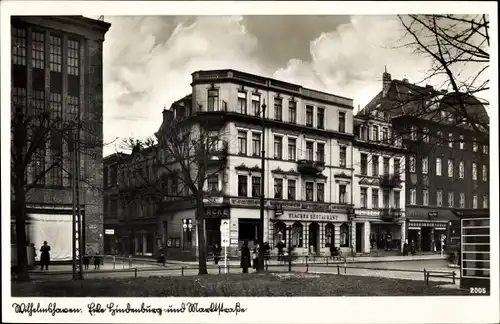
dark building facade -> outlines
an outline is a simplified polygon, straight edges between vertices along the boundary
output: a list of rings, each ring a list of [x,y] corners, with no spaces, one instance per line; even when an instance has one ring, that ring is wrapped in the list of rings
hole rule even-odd
[[[81,141],[93,145],[87,145],[80,155],[80,171],[82,180],[80,199],[83,216],[83,231],[84,245],[87,253],[101,252],[103,247],[102,224],[103,220],[102,199],[102,152],[103,68],[102,59],[104,35],[110,27],[109,23],[80,16],[13,16],[11,20],[12,62],[12,102],[13,110],[20,109],[29,114],[39,111],[45,111],[63,121],[71,119],[79,120],[82,125],[79,136]],[[72,214],[72,202],[70,153],[67,141],[61,140],[39,146],[40,151],[26,169],[26,184],[33,184],[37,178],[34,188],[27,194],[28,240],[37,246],[46,239],[52,247],[51,256],[54,260],[71,260],[72,232],[71,220]],[[61,161],[44,174],[44,168],[54,163],[56,157]]]
[[[450,93],[435,90],[431,86],[421,87],[410,83],[406,80],[392,80],[390,75],[386,71],[383,75],[383,90],[358,114],[362,115],[378,110],[391,120],[397,136],[401,136],[406,152],[405,178],[406,182],[406,201],[407,237],[410,242],[414,242],[419,250],[433,252],[440,251],[442,244],[451,248],[455,248],[460,239],[459,220],[451,210],[471,208],[471,209],[488,208],[489,200],[489,157],[488,152],[489,138],[488,127],[489,121],[484,106],[475,98],[469,95]],[[464,122],[465,119],[478,121],[476,128]],[[460,99],[464,101],[466,113],[462,112],[459,103]]]

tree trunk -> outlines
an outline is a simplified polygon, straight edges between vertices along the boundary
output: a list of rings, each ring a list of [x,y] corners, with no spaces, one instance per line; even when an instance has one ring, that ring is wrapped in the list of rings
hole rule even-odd
[[[199,275],[204,275],[208,274],[207,269],[207,258],[205,236],[205,213],[203,201],[203,196],[199,193],[196,197],[196,217],[198,225],[197,229],[198,243],[198,251],[199,257],[198,255],[199,267]]]
[[[29,281],[28,263],[27,256],[26,223],[25,189],[24,186],[24,171],[20,174],[17,174],[15,181],[15,186],[14,190],[15,194],[14,208],[15,212],[16,240],[17,259],[18,279],[20,281]]]

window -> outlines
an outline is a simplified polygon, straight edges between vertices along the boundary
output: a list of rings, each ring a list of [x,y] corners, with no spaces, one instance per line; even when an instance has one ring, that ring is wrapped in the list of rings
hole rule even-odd
[[[346,168],[346,147],[344,146],[340,146],[340,152],[339,156],[340,162],[340,167]]]
[[[282,199],[283,197],[283,179],[274,179],[274,198],[278,199]]]
[[[50,51],[49,53],[50,70],[56,72],[62,72],[62,41],[61,37],[59,37],[51,35],[49,38]]]
[[[437,176],[441,176],[442,174],[442,158],[436,158],[436,174]]]
[[[415,164],[416,166],[416,160],[415,156],[410,156],[409,159],[409,172],[415,173],[416,169]]]
[[[242,197],[246,197],[248,196],[247,192],[248,186],[247,181],[247,177],[248,176],[240,175],[238,177],[238,196]]]
[[[389,190],[384,189],[383,192],[383,207],[385,208],[389,208]]]
[[[324,183],[317,183],[317,201],[320,202],[324,202],[324,187],[325,187]]]
[[[37,115],[41,114],[45,109],[45,91],[43,90],[33,90],[33,106],[34,104],[33,111],[34,109],[33,114]]]
[[[453,160],[449,159],[448,160],[448,177],[453,177],[454,170],[453,169]]]
[[[238,154],[241,154],[246,155],[247,153],[247,132],[245,131],[238,131]]]
[[[379,190],[374,188],[372,190],[372,208],[375,209],[379,208]]]
[[[322,129],[324,129],[324,109],[322,108],[317,108],[317,128]]]
[[[465,208],[465,193],[460,193],[460,200],[459,205],[460,203],[460,208]]]
[[[261,178],[260,177],[252,176],[252,197],[260,197],[261,181],[260,182]]]
[[[379,176],[379,157],[377,155],[373,155],[372,160],[372,176],[376,176],[375,177]]]
[[[325,144],[323,143],[317,143],[317,161],[322,162],[326,161],[325,160]]]
[[[46,150],[43,144],[42,147],[36,149],[32,157],[32,179],[31,183],[41,184],[45,184],[45,176],[41,175],[45,172],[46,164],[45,165],[46,157]]]
[[[311,127],[313,126],[313,106],[307,105],[306,106],[306,126]]]
[[[349,245],[349,226],[345,223],[343,223],[340,227],[340,232],[339,239],[340,237],[340,242],[339,242],[341,247],[348,247]]]
[[[41,32],[32,32],[32,62],[33,68],[42,69],[44,69],[44,65],[45,59],[44,60],[45,52],[45,34]]]
[[[422,160],[422,174],[428,174],[428,159],[427,157],[423,157]]]
[[[313,161],[313,142],[306,142],[306,159],[309,161]]]
[[[282,137],[280,136],[274,136],[274,158],[277,159],[282,159]]]
[[[476,163],[472,163],[472,178],[473,180],[477,180],[477,165]]]
[[[477,144],[475,137],[473,140],[473,151],[476,152],[478,151],[478,142]]]
[[[483,145],[483,152],[484,154],[488,154],[488,145]]]
[[[207,180],[208,186],[208,191],[211,192],[218,191],[219,189],[219,184],[218,186],[219,180],[217,173],[212,175],[210,175]]]
[[[398,178],[400,177],[400,160],[398,159],[394,159],[394,176]]]
[[[289,101],[289,109],[288,107],[289,115],[289,122],[295,124],[296,122],[296,102],[294,101]]]
[[[278,121],[282,121],[282,99],[280,98],[274,98],[274,119]]]
[[[260,156],[261,146],[261,134],[259,133],[252,133],[252,154],[255,156]]]
[[[13,27],[12,30],[12,58],[13,64],[25,66],[26,64],[26,30],[24,29]]]
[[[482,167],[482,177],[483,181],[488,181],[488,178],[487,167],[488,166],[484,165]]]
[[[441,145],[443,141],[443,135],[442,131],[437,131],[436,141],[437,145]]]
[[[416,126],[411,126],[410,129],[410,139],[413,141],[417,141],[417,130]]]
[[[384,175],[387,176],[389,175],[389,169],[390,159],[388,157],[384,157],[383,160]]]
[[[12,103],[14,106],[25,107],[26,105],[26,88],[21,88],[13,87],[12,90]]]
[[[429,204],[429,193],[428,189],[423,189],[422,194],[422,203],[425,207],[426,206]],[[413,205],[417,204],[415,203],[411,204]],[[416,199],[415,200],[416,202]]]
[[[399,209],[400,207],[400,192],[398,191],[394,191],[394,208]]]
[[[448,192],[448,207],[454,207],[454,193],[452,192]]]
[[[372,141],[378,141],[379,139],[379,127],[376,125],[374,125],[372,129]]]
[[[462,161],[460,161],[459,166],[459,178],[464,178],[464,172],[465,174],[464,166],[464,162]]]
[[[341,204],[345,204],[346,202],[346,185],[339,185],[339,203]]]
[[[71,96],[67,95],[67,107],[66,114],[65,114],[67,119],[73,121],[78,121],[79,115],[79,97]]]
[[[219,90],[217,89],[211,89],[209,90],[208,91],[208,105],[207,109],[209,112],[214,111],[219,111]]]
[[[411,190],[410,188],[410,205],[416,205],[416,189],[412,188]]]
[[[451,133],[449,133],[448,140],[448,146],[451,148],[453,148],[453,134]]]
[[[442,206],[443,200],[442,190],[437,190],[436,195],[436,205],[438,206]]]
[[[288,138],[288,159],[294,161],[295,161],[296,157],[296,139],[292,138]]]
[[[68,74],[71,75],[78,76],[79,74],[79,57],[80,45],[78,41],[74,40],[68,39],[68,57],[67,61],[68,65]]]
[[[473,209],[477,209],[478,207],[478,199],[477,195],[473,195],[473,204],[472,202],[473,206],[472,207]]]
[[[254,116],[259,116],[260,114],[260,95],[256,94],[252,94],[252,112]]]
[[[293,180],[289,179],[288,182],[288,199],[291,200],[295,200],[296,198],[296,180]]]
[[[247,93],[245,92],[240,91],[239,90],[238,95],[237,112],[241,114],[246,114],[247,112]]]
[[[486,208],[484,209],[488,208],[488,196],[483,196],[483,208]]]
[[[385,127],[383,127],[382,130],[382,137],[383,143],[388,143],[388,129]]]
[[[361,189],[360,201],[362,209],[363,208],[367,208],[367,188],[363,187]]]
[[[292,246],[299,247],[303,247],[303,227],[301,223],[297,222],[292,225],[291,242]]]
[[[346,116],[345,112],[339,112],[339,132],[345,133],[346,131],[345,127],[346,125]]]
[[[460,134],[460,143],[459,145],[461,150],[465,149],[464,148],[464,135]]]
[[[429,143],[429,128],[425,127],[424,127],[422,131],[423,136],[422,138],[424,143]]]
[[[314,183],[312,182],[306,182],[306,200],[309,201],[313,201],[314,187]]]
[[[361,154],[361,175],[367,175],[367,162],[368,164],[367,158],[367,154]]]

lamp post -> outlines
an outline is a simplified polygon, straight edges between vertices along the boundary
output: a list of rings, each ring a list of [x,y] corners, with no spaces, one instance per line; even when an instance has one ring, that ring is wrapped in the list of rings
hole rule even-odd
[[[289,242],[288,249],[288,266],[289,272],[291,272],[292,266],[292,243],[291,245],[292,239],[292,227],[290,224],[287,228],[289,232],[289,236],[288,238]]]
[[[259,232],[258,242],[259,240],[258,262],[256,272],[260,272],[264,270],[264,251],[265,253],[264,244],[264,215],[265,191],[264,193],[265,185],[265,111],[266,109],[265,98],[262,105],[261,115],[262,131],[262,139],[261,143],[262,147],[261,156],[261,165],[260,202],[260,210]]]

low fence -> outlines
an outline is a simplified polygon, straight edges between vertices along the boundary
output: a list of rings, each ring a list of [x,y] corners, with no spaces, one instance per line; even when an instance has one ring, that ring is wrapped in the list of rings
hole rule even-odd
[[[278,272],[302,272],[309,273],[311,268],[318,268],[327,269],[329,273],[340,275],[342,274],[347,275],[349,269],[395,272],[422,274],[424,282],[428,285],[431,278],[436,278],[449,279],[454,285],[456,282],[456,271],[418,270],[390,268],[364,267],[356,266],[352,263],[348,263],[346,259],[339,257],[332,259],[332,257],[321,259],[317,257],[310,259],[306,257],[303,262],[298,262],[287,257],[272,257],[264,261],[265,271]],[[83,273],[88,275],[109,274],[130,274],[130,276],[136,278],[140,275],[176,276],[195,275],[198,273],[198,266],[194,265],[168,265],[147,260],[136,259],[131,257],[114,257],[106,257],[107,263],[111,263],[110,269],[102,269],[91,271],[86,271]],[[236,264],[207,264],[207,271],[211,274],[234,273],[242,271],[239,262]],[[36,272],[45,276],[56,275],[70,275],[72,271],[51,271],[47,272]]]

